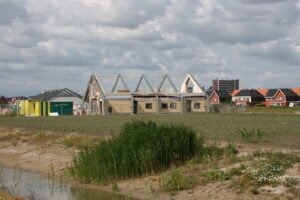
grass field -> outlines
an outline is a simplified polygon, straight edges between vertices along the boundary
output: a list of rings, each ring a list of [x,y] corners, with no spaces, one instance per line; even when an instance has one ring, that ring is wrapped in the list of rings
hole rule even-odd
[[[291,113],[300,112],[300,107],[250,107],[246,108],[247,113],[248,112],[257,113]]]
[[[106,133],[111,134],[118,133],[122,125],[126,122],[133,120],[142,119],[146,121],[151,120],[160,123],[167,123],[182,124],[193,128],[207,139],[212,140],[235,140],[239,139],[238,131],[245,128],[249,130],[260,129],[264,134],[265,140],[268,144],[277,145],[284,147],[291,147],[300,149],[300,115],[292,114],[272,114],[254,113],[250,114],[244,113],[200,113],[196,114],[167,114],[129,115],[117,115],[95,116],[86,116],[52,117],[54,118],[46,117],[35,118],[25,117],[0,117],[0,127],[16,127],[25,128],[31,130],[44,131],[48,130],[52,131],[67,132],[76,132],[86,134],[93,134],[97,135]]]

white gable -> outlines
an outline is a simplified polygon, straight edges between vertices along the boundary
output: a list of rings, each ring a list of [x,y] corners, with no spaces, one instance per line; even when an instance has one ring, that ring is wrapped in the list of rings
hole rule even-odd
[[[180,89],[180,93],[194,93],[205,94],[204,90],[202,89],[200,85],[194,77],[190,74],[185,78],[185,79],[182,84]],[[189,83],[192,83],[193,84],[192,88],[189,88]]]

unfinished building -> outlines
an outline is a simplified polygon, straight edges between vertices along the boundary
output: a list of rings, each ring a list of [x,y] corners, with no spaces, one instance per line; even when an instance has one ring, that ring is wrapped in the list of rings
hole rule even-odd
[[[124,76],[119,75],[117,76],[99,76],[92,74],[89,80],[86,92],[83,98],[83,101],[88,102],[88,113],[92,115],[100,114],[123,113],[130,113],[134,114],[141,113],[178,113],[201,112],[205,112],[207,108],[206,94],[204,90],[197,81],[192,74],[185,76],[183,81],[179,87],[176,86],[170,76],[166,75],[159,81],[149,81],[148,77],[144,75],[137,77],[126,77],[130,79],[130,83],[135,83],[131,89],[128,86],[124,79]],[[103,85],[105,78],[115,79],[111,85],[110,89],[105,89]],[[156,88],[152,86],[156,82],[159,83]]]

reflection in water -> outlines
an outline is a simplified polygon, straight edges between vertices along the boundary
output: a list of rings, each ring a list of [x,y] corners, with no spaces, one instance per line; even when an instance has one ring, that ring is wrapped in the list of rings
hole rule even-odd
[[[8,168],[0,168],[0,183],[1,187],[5,187],[7,191],[30,199],[41,200],[124,200],[125,198],[118,195],[106,192],[93,189],[82,188],[78,187],[72,187],[68,185],[57,182],[41,176],[35,173],[30,172],[22,170],[16,168],[12,169]]]

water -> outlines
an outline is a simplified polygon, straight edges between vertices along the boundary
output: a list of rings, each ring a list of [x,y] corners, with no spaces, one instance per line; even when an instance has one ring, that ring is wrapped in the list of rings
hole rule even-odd
[[[30,172],[15,168],[8,168],[0,167],[0,185],[6,189],[9,192],[16,195],[19,195],[25,198],[37,200],[124,200],[125,197],[107,192],[94,189],[75,187],[55,181],[51,180],[36,173]]]

